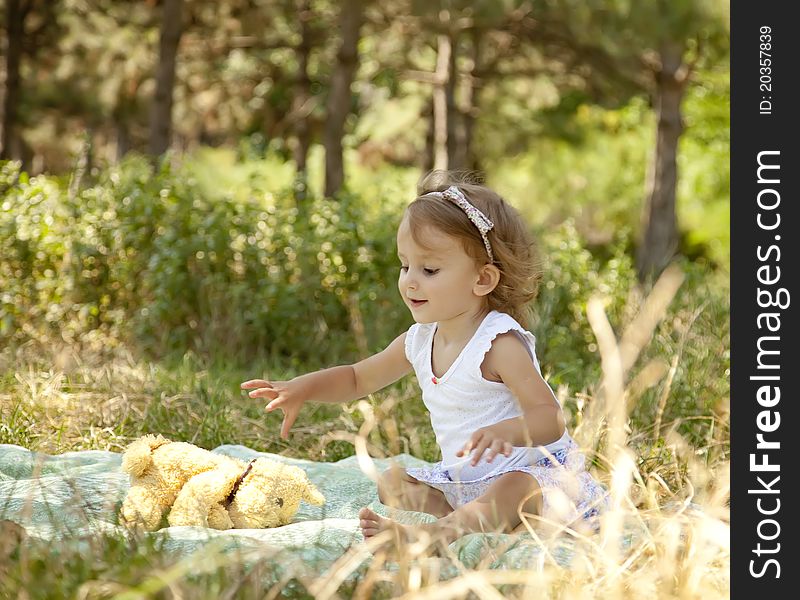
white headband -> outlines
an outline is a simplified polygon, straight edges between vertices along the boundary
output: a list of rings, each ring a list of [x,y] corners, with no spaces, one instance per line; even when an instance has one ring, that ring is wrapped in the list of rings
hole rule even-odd
[[[442,198],[446,198],[452,201],[464,211],[469,219],[476,227],[479,231],[487,251],[490,260],[493,264],[494,260],[491,245],[488,239],[487,232],[493,228],[494,224],[482,212],[469,202],[462,192],[455,186],[451,186],[443,192],[431,192],[424,195]]]

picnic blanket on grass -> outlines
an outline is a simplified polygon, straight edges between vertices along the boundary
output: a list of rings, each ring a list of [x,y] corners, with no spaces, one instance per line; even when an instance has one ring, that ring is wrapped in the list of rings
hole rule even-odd
[[[276,550],[283,568],[296,568],[321,575],[352,547],[363,543],[357,512],[365,506],[404,523],[420,523],[434,520],[433,515],[387,508],[378,500],[376,486],[361,470],[356,456],[332,463],[313,462],[258,452],[241,445],[223,445],[212,451],[247,461],[259,456],[302,468],[325,496],[326,503],[319,507],[302,503],[291,524],[276,528],[221,531],[198,527],[169,527],[148,535],[158,539],[162,549],[186,556],[211,548],[246,550]],[[0,444],[0,520],[10,520],[24,527],[28,536],[39,540],[66,543],[80,543],[93,535],[126,533],[118,524],[116,515],[129,487],[129,476],[120,469],[122,454],[105,451],[81,451],[52,456],[31,451],[19,446]],[[450,544],[449,549],[463,567],[536,569],[541,567],[544,549],[530,534],[470,534]],[[562,536],[555,544],[549,544],[546,553],[564,567],[570,563],[575,547],[569,536]],[[381,471],[391,463],[410,467],[426,466],[425,462],[404,454],[390,459],[375,459],[375,466]]]

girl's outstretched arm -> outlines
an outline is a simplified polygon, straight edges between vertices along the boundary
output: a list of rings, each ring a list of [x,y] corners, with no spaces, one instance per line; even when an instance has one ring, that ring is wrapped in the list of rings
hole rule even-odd
[[[250,380],[242,383],[241,388],[250,391],[249,396],[253,398],[266,398],[270,400],[266,407],[268,413],[279,408],[285,413],[281,429],[281,437],[286,438],[302,407],[308,401],[338,403],[349,402],[374,392],[396,381],[412,370],[405,356],[405,333],[402,333],[384,350],[355,364],[338,366],[306,374],[287,381],[272,381],[261,379]]]

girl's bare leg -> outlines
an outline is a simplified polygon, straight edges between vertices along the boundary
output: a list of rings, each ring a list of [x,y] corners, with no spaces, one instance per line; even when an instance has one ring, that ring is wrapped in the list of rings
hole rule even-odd
[[[368,508],[363,508],[359,514],[362,531],[365,538],[369,538],[386,529],[391,528],[408,538],[413,538],[415,532],[423,531],[448,543],[467,533],[500,531],[511,532],[521,523],[520,510],[527,514],[541,514],[542,502],[540,485],[532,476],[521,472],[511,472],[503,475],[491,485],[484,495],[462,506],[430,524],[411,526],[405,526],[378,515]]]
[[[395,466],[382,473],[378,482],[378,493],[380,501],[385,505],[405,510],[410,510],[428,513],[440,518],[454,511],[442,492],[423,483],[408,475],[403,467]]]

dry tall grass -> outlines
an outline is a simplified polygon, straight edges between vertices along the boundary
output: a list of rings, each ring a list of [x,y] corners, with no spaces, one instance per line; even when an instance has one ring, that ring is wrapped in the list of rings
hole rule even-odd
[[[729,598],[730,533],[729,496],[730,491],[729,460],[721,459],[710,465],[678,434],[675,422],[666,435],[668,460],[658,461],[651,470],[642,470],[631,446],[628,411],[644,389],[667,377],[663,399],[668,396],[671,370],[654,361],[631,376],[638,359],[684,278],[680,271],[674,267],[664,272],[634,319],[618,340],[605,315],[602,298],[594,298],[588,305],[588,317],[596,335],[602,362],[603,378],[581,412],[573,436],[590,455],[598,456],[601,472],[596,474],[608,484],[612,506],[601,518],[600,532],[588,535],[568,528],[549,529],[545,538],[535,517],[522,514],[523,523],[544,549],[536,563],[523,570],[464,569],[457,557],[424,535],[412,543],[398,542],[387,530],[344,555],[325,578],[306,582],[313,597],[326,600],[339,597],[339,588],[371,554],[377,559],[352,590],[353,598],[369,598],[380,581],[402,598],[556,598],[676,598]],[[362,470],[374,480],[378,475],[367,448],[367,437],[376,424],[367,403],[361,403],[367,417],[354,442]],[[574,557],[566,566],[558,562],[550,550],[566,536],[574,540]],[[463,573],[457,577],[439,580],[443,560]],[[380,568],[393,563],[385,551],[394,545],[396,568]],[[663,400],[654,429],[662,429]]]
[[[725,452],[700,452],[679,436],[676,423],[661,422],[678,358],[656,360],[641,366],[637,362],[683,278],[677,268],[666,271],[621,336],[615,336],[598,297],[590,302],[587,313],[601,354],[603,377],[594,390],[580,398],[571,434],[595,462],[594,474],[610,489],[611,507],[602,518],[599,534],[587,534],[565,528],[543,532],[532,515],[521,515],[531,535],[543,548],[532,562],[520,568],[491,569],[492,562],[503,553],[503,543],[514,544],[515,536],[501,539],[500,546],[488,549],[478,568],[466,568],[452,549],[424,536],[398,547],[388,531],[350,548],[325,574],[311,573],[301,564],[285,563],[282,578],[266,587],[259,582],[270,579],[274,551],[241,557],[214,551],[176,561],[163,557],[149,559],[122,575],[93,565],[77,592],[77,597],[279,597],[294,582],[290,596],[326,599],[388,597],[415,598],[642,598],[709,599],[730,597],[729,461]],[[154,375],[130,358],[97,368],[68,355],[63,361],[75,363],[44,372],[30,365],[15,372],[14,394],[0,395],[3,425],[17,443],[46,451],[62,447],[121,449],[132,432],[119,427],[120,421],[143,419],[146,402],[160,402],[167,413],[172,408],[187,409],[187,419],[203,419],[179,393],[147,399],[135,396],[151,384]],[[377,473],[372,458],[410,450],[408,434],[397,430],[393,398],[383,402],[363,401],[356,406],[363,418],[359,424],[351,418],[353,409],[342,413],[343,428],[321,435],[331,423],[313,424],[298,433],[315,449],[338,439],[354,445],[363,472],[374,479]],[[660,409],[650,432],[630,430],[628,414],[644,390],[661,383]],[[246,429],[239,429],[240,443],[248,444],[271,429],[233,406],[228,418]],[[130,548],[98,543],[96,555],[78,559],[102,564],[103,557],[125,556]],[[15,566],[7,564],[15,549],[4,549],[0,573],[24,569],[35,548],[17,554]],[[568,540],[572,560],[558,560],[556,549]],[[642,438],[667,440],[663,445],[647,447]],[[198,575],[206,572],[218,583],[209,587]],[[58,580],[57,568],[42,578]],[[715,438],[708,443],[725,445],[726,440]],[[65,370],[81,375],[65,376]]]

